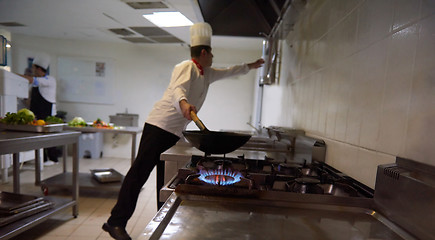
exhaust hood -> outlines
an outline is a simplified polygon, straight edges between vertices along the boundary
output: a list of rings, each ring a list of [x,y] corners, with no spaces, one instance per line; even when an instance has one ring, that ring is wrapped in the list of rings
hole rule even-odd
[[[257,37],[269,35],[280,17],[283,9],[290,0],[205,0],[198,0],[199,7],[205,22],[208,22],[212,27],[213,31],[213,35],[230,36]]]

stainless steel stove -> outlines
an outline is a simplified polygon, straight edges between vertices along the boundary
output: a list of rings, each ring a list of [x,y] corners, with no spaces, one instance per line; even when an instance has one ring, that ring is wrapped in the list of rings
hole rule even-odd
[[[435,239],[435,231],[433,227],[435,212],[435,167],[400,158],[393,164],[379,166],[375,190],[368,187],[325,163],[314,158],[288,158],[288,152],[279,151],[253,154],[247,150],[238,150],[236,154],[232,153],[225,156],[211,156],[193,155],[190,160],[162,190],[160,195],[168,200],[148,225],[139,239],[306,239],[329,239],[333,240],[362,239]],[[295,150],[292,155],[297,155]]]
[[[343,173],[324,163],[313,160],[309,163],[305,160],[302,162],[289,162],[269,157],[271,155],[265,155],[264,159],[247,159],[243,154],[237,157],[211,156],[201,156],[193,155],[191,160],[185,167],[178,170],[178,174],[174,177],[172,181],[163,188],[161,192],[169,196],[177,187],[179,192],[196,194],[217,195],[229,195],[252,196],[260,199],[271,194],[289,193],[314,194],[342,197],[363,198],[373,198],[374,194],[373,190]]]

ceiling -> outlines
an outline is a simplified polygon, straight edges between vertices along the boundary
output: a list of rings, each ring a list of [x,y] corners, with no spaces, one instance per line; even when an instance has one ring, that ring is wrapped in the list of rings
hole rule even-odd
[[[141,15],[159,11],[179,11],[193,22],[208,21],[216,30],[212,39],[212,46],[216,48],[260,49],[263,40],[259,33],[266,32],[270,26],[266,26],[264,20],[258,20],[258,12],[249,2],[265,2],[258,0],[238,0],[234,1],[226,0],[218,0],[219,5],[210,5],[212,0],[165,0],[159,1],[153,0],[33,0],[0,0],[0,28],[9,32],[44,37],[60,39],[117,42],[136,44],[159,44],[164,43],[189,44],[189,27],[158,28]],[[245,15],[241,18],[236,11],[253,12],[257,15]],[[247,9],[236,6],[230,2],[236,2],[246,5]],[[250,34],[241,33],[243,29],[247,29],[249,25]],[[264,29],[252,30],[252,26],[259,26]],[[201,10],[200,3],[204,9],[205,18]],[[218,16],[216,21],[209,16]],[[223,15],[216,14],[216,11],[223,12]],[[231,20],[229,16],[239,17]],[[277,0],[279,6],[281,1]]]

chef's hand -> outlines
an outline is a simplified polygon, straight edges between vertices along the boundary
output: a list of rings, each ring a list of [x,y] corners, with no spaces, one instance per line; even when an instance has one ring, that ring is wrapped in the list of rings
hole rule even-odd
[[[20,76],[28,80],[29,83],[32,84],[34,80],[33,76],[28,75],[18,74]]]
[[[190,104],[184,99],[179,102],[181,111],[184,117],[189,120],[192,120],[190,116],[190,112],[193,111],[196,113],[197,111],[195,106]]]
[[[255,69],[261,67],[264,63],[265,61],[263,59],[259,59],[254,62],[247,64],[250,70],[251,69]]]

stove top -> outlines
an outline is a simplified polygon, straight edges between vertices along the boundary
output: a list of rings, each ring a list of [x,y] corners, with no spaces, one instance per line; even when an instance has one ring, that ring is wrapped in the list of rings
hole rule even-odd
[[[250,196],[257,195],[261,192],[289,192],[303,194],[315,194],[345,197],[373,198],[374,192],[372,189],[322,162],[312,161],[311,163],[289,162],[265,156],[264,159],[248,159],[244,155],[236,157],[202,156],[193,155],[189,163],[183,168],[179,169],[176,178],[167,187],[173,189],[180,188],[194,191],[199,189],[201,194],[243,196]]]
[[[182,162],[189,161],[160,192],[160,198],[168,199],[141,236],[147,239],[155,239],[161,235],[173,239],[204,239],[201,230],[206,229],[206,236],[225,239],[256,238],[279,238],[285,235],[287,238],[308,239],[318,238],[320,232],[329,239],[349,239],[353,237],[360,239],[435,239],[432,217],[435,213],[432,206],[435,199],[435,167],[398,157],[395,164],[379,165],[376,177],[376,192],[358,181],[323,162],[313,158],[305,158],[309,152],[302,154],[295,150],[293,155],[282,152],[256,152],[247,155],[248,150],[240,149],[225,156],[203,156],[197,155],[189,156]],[[222,229],[230,229],[231,235],[227,235]],[[200,225],[207,227],[201,228],[191,227]],[[190,236],[182,235],[191,232]]]

